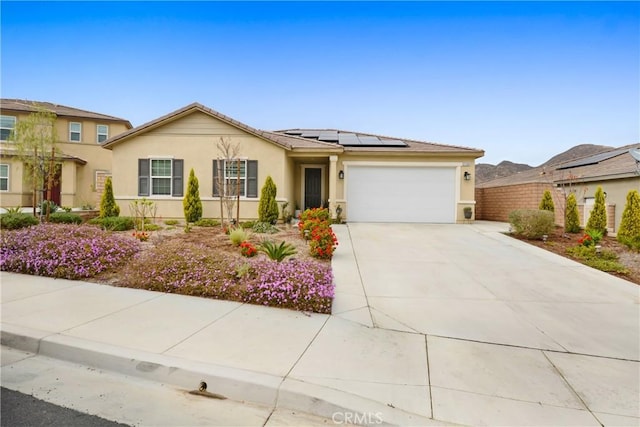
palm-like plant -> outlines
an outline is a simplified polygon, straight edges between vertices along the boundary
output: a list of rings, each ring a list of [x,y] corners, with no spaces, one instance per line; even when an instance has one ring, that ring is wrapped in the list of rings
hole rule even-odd
[[[287,257],[293,255],[297,253],[296,249],[290,244],[283,241],[278,245],[274,242],[269,240],[264,240],[259,247],[260,251],[265,253],[269,258],[278,262],[282,261]]]

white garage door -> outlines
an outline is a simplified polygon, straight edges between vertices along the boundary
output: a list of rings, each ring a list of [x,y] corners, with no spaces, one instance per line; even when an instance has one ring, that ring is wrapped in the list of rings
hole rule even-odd
[[[449,167],[392,167],[370,166],[349,166],[346,176],[346,182],[348,213],[348,221],[357,222],[413,222],[436,223],[454,223],[456,204],[455,195],[456,169]]]

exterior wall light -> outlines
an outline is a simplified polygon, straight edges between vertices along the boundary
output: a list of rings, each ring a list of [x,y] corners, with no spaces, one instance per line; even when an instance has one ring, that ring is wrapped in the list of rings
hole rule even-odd
[[[465,181],[469,181],[471,178],[471,174],[467,171],[465,171],[463,176]]]
[[[338,178],[341,180],[345,179],[344,178],[344,171],[342,170],[340,170],[338,174]]]

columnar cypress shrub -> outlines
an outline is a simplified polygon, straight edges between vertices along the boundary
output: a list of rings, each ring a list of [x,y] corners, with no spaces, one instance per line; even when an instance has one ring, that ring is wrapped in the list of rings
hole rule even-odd
[[[276,203],[277,188],[271,177],[267,176],[265,183],[261,190],[261,194],[258,209],[259,221],[263,222],[272,223],[276,222],[279,216],[279,210],[277,202]]]
[[[640,195],[637,190],[630,190],[627,195],[625,207],[617,234],[617,240],[630,247],[640,248]]]
[[[116,204],[114,196],[111,177],[107,177],[105,183],[104,191],[101,199],[100,208],[100,218],[109,217],[118,217],[120,212],[120,207]]]
[[[196,222],[202,218],[202,214],[203,208],[199,193],[199,183],[197,178],[195,175],[193,167],[190,171],[188,182],[187,192],[183,200],[183,207],[185,219],[188,223],[192,223]]]
[[[607,223],[606,208],[604,192],[600,186],[598,186],[595,193],[595,203],[593,208],[590,214],[589,219],[586,226],[586,230],[593,230],[601,232],[604,235],[606,235],[607,229]]]
[[[549,190],[545,190],[541,201],[539,207],[540,210],[545,210],[553,212],[555,211],[555,208],[551,192]]]
[[[566,200],[565,217],[565,231],[571,233],[578,233],[580,230],[579,212],[577,206],[577,202],[574,193],[570,193]]]

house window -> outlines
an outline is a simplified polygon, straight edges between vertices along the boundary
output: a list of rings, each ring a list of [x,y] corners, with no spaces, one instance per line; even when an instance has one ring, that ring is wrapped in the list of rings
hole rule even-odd
[[[0,115],[0,141],[7,141],[15,127],[16,121],[16,117],[12,116]]]
[[[243,197],[252,198],[257,198],[257,161],[245,160],[213,160],[213,196],[217,198],[220,194],[219,189],[221,185],[225,190],[224,194],[232,196],[237,196],[238,194]],[[222,167],[222,173],[219,172],[219,167]]]
[[[138,196],[164,196],[183,197],[183,165],[184,161],[180,159],[138,159]]]
[[[168,159],[151,159],[151,195],[171,195],[171,180],[172,174],[171,172],[172,160]]]
[[[97,143],[101,143],[107,140],[108,138],[108,133],[109,129],[108,125],[97,125]]]
[[[70,122],[69,125],[69,140],[72,142],[81,142],[81,123],[77,122]]]
[[[7,164],[0,164],[0,191],[8,191],[9,187],[9,165]]]

